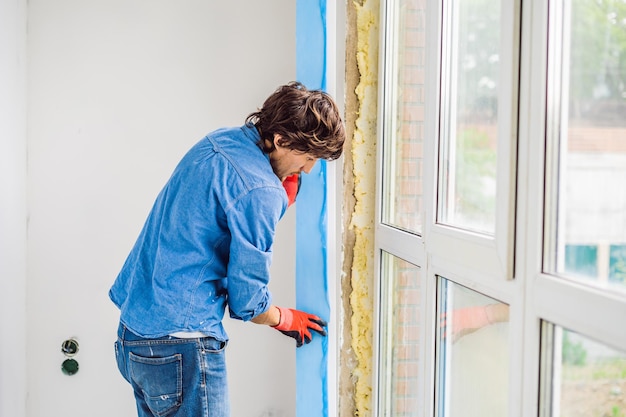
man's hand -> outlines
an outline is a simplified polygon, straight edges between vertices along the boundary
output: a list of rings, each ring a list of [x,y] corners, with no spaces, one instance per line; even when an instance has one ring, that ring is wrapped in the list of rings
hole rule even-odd
[[[277,307],[280,313],[280,320],[278,325],[274,326],[274,328],[282,332],[282,333],[295,339],[297,343],[297,347],[301,347],[304,343],[308,343],[312,340],[311,329],[324,336],[326,336],[326,332],[323,328],[328,324],[325,321],[314,315],[309,314],[305,312],[293,309]]]

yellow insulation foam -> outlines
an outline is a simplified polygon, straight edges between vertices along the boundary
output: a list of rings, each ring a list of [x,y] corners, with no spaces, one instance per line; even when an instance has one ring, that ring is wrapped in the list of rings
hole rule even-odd
[[[350,295],[350,302],[353,314],[351,318],[352,347],[357,363],[353,373],[355,384],[355,416],[366,417],[372,415],[373,322],[374,268],[374,235],[376,159],[377,84],[378,70],[378,31],[379,0],[364,0],[359,3],[355,3],[357,20],[357,64],[359,75],[359,82],[355,90],[358,102],[358,112],[352,144],[355,206],[349,227],[354,231],[355,238],[351,276],[352,291]]]

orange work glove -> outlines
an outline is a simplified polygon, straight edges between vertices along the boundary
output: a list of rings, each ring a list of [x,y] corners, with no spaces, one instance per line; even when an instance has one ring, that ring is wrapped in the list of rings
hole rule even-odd
[[[295,201],[300,188],[300,174],[293,174],[285,179],[283,182],[283,187],[285,188],[289,201],[288,206],[291,206]]]
[[[295,339],[297,343],[297,347],[301,347],[304,343],[308,343],[312,340],[311,329],[324,336],[326,336],[326,332],[323,328],[328,324],[317,316],[298,310],[278,307],[280,314],[280,320],[278,325],[273,327],[284,334]]]

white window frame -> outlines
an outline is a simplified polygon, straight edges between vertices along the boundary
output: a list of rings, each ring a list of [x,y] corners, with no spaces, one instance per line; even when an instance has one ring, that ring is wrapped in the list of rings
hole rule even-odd
[[[498,152],[496,176],[496,220],[494,236],[487,236],[440,223],[434,216],[439,208],[437,202],[441,197],[441,157],[442,151],[438,151],[437,165],[434,172],[439,172],[435,184],[439,184],[436,200],[432,200],[426,224],[427,245],[447,263],[453,262],[469,266],[481,271],[486,278],[500,280],[513,278],[514,259],[513,254],[514,244],[515,190],[517,123],[517,83],[512,82],[518,78],[519,54],[515,46],[519,44],[519,1],[503,1],[501,7],[500,72],[499,76],[497,148]],[[452,25],[452,9],[457,2],[440,2],[437,6],[437,15],[431,15],[429,21],[442,22],[437,29],[437,39],[441,42],[436,62],[441,62],[441,67],[435,70],[443,75],[439,78],[438,101],[439,113],[427,121],[429,127],[427,137],[442,139],[448,135],[445,120],[447,109],[453,107],[447,102],[457,96],[447,89],[446,81],[453,66],[448,60],[453,51],[449,51],[449,44],[455,44],[446,38],[448,33],[444,32],[445,27]],[[459,252],[446,251],[452,244],[459,248]],[[439,121],[438,127],[434,125],[433,121]],[[434,2],[428,2],[429,7]],[[429,31],[429,35],[435,32]]]
[[[558,131],[560,91],[553,82],[561,48],[555,30],[558,26],[557,16],[566,0],[502,0],[503,19],[513,25],[519,22],[519,53],[501,59],[509,64],[502,71],[501,86],[507,81],[516,84],[499,98],[499,106],[509,101],[519,105],[508,107],[498,115],[511,118],[503,122],[498,145],[498,190],[507,190],[498,199],[496,236],[491,239],[436,223],[436,203],[438,151],[439,126],[441,91],[441,33],[444,0],[426,0],[427,17],[426,21],[427,53],[424,161],[424,189],[423,236],[408,233],[382,223],[381,207],[377,207],[375,265],[380,269],[380,251],[384,250],[422,268],[420,359],[420,416],[435,416],[436,304],[437,276],[441,276],[508,304],[510,308],[509,416],[536,417],[546,392],[539,393],[540,381],[550,382],[548,369],[541,370],[541,348],[542,320],[569,329],[617,349],[626,351],[626,331],[620,330],[618,318],[626,318],[626,297],[597,289],[544,272],[545,231],[554,226],[550,216],[544,217],[544,193],[550,184],[544,175],[555,162],[554,135]],[[394,105],[389,98],[388,74],[395,75],[384,58],[380,64],[378,165],[377,170],[377,200],[383,204],[381,191],[383,156],[383,143],[393,122],[384,106]],[[382,0],[380,56],[385,57],[389,50],[390,30],[388,23],[394,0]],[[378,315],[375,321],[378,328],[385,325],[385,318]],[[515,71],[515,56],[519,56],[519,76]],[[374,394],[383,390],[374,379]],[[385,361],[376,356],[376,365],[382,365]],[[515,44],[518,40],[508,38],[502,41]],[[383,311],[378,298],[377,311]],[[378,346],[377,355],[383,350]]]

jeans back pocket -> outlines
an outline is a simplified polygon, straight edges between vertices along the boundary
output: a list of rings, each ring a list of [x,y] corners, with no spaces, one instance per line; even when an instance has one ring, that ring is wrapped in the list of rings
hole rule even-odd
[[[165,357],[143,357],[130,352],[129,354],[130,366],[130,374],[131,384],[142,392],[146,403],[155,416],[163,417],[175,410],[181,405],[182,397],[182,354],[176,354]]]

